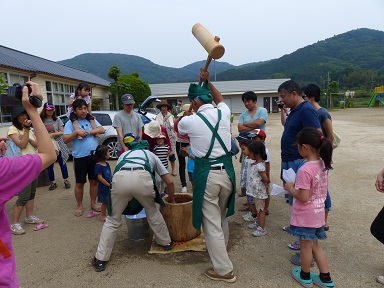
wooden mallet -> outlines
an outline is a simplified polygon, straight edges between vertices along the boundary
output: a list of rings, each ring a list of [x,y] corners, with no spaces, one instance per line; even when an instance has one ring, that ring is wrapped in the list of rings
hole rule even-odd
[[[199,23],[196,23],[192,28],[192,33],[195,37],[205,49],[208,53],[208,55],[204,69],[204,71],[207,71],[209,65],[212,59],[219,59],[224,55],[225,51],[225,50],[224,46],[220,44],[220,37],[216,36],[214,36],[204,27]],[[202,81],[200,78],[199,85],[201,85]]]

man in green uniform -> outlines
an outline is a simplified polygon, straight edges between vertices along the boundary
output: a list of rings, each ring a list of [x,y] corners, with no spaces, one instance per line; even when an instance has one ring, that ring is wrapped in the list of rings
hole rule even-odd
[[[222,95],[209,81],[209,72],[201,70],[200,77],[205,80],[203,86],[192,83],[189,88],[188,96],[194,111],[198,112],[194,115],[186,111],[178,126],[179,134],[189,134],[192,151],[195,156],[195,162],[194,175],[199,175],[199,181],[195,181],[193,195],[193,226],[199,230],[202,224],[207,247],[213,266],[205,270],[205,275],[211,279],[229,282],[236,282],[236,277],[233,272],[233,266],[226,249],[229,237],[229,231],[227,217],[234,213],[235,175],[231,157],[229,153],[231,146],[230,121],[230,109],[224,102]],[[217,105],[217,110],[212,104],[212,99]]]

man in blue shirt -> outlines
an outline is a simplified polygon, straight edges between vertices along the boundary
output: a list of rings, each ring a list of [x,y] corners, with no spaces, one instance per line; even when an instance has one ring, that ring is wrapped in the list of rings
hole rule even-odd
[[[321,131],[320,125],[316,111],[313,106],[302,98],[302,94],[300,86],[296,82],[289,80],[279,85],[278,92],[285,106],[291,109],[284,125],[284,130],[281,139],[281,147],[282,169],[286,169],[292,168],[297,173],[301,157],[298,151],[298,148],[296,142],[296,135],[304,128],[316,128]]]
[[[98,144],[98,142],[94,135],[99,134],[105,134],[105,129],[95,120],[97,129],[92,129],[90,122],[86,119],[87,113],[87,103],[82,99],[78,99],[73,102],[73,112],[77,115],[79,129],[75,130],[70,120],[65,125],[63,139],[65,143],[73,142],[72,150],[72,154],[74,161],[74,172],[76,181],[75,190],[75,196],[77,203],[77,208],[74,215],[78,217],[83,215],[84,208],[82,203],[84,190],[84,185],[87,181],[86,178],[87,174],[90,184],[90,189],[91,209],[100,213],[100,207],[98,207],[96,203],[97,189],[97,178],[94,172],[95,163],[91,155],[91,150],[95,150]],[[84,139],[77,139],[79,135]]]

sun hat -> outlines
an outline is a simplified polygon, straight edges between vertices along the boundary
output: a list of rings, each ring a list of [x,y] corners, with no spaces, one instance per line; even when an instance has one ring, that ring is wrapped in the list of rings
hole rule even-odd
[[[55,109],[55,105],[54,107],[53,103],[49,102],[45,102],[47,103],[44,103],[43,109],[50,111],[54,111]]]
[[[135,102],[133,96],[130,94],[125,94],[121,97],[121,101],[123,104],[127,104],[127,105],[131,104],[135,104]]]
[[[150,138],[154,138],[160,134],[161,134],[161,128],[159,122],[155,121],[152,121],[144,125],[144,133],[150,137]]]
[[[25,106],[13,106],[11,109],[11,115],[12,121],[19,115],[25,113],[27,113],[25,108],[23,107]]]
[[[172,108],[172,106],[171,105],[166,102],[168,101],[162,100],[158,105],[157,103],[156,108],[160,109],[160,111],[162,106],[167,106],[168,110],[171,110]]]
[[[182,107],[182,108],[179,114],[176,115],[179,117],[183,116],[183,115],[185,111],[189,111],[190,107],[190,104],[184,104]]]
[[[167,137],[163,134],[165,133],[162,133],[158,135],[154,138],[157,139],[164,139]]]

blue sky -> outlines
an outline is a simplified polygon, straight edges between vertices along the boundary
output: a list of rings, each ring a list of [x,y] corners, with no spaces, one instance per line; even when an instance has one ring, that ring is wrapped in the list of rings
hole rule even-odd
[[[214,35],[220,36],[226,52],[220,60],[235,65],[267,60],[277,58],[318,41],[359,28],[367,28],[384,31],[384,0],[325,0],[321,1],[299,0],[241,0],[237,1],[221,0],[203,0],[188,1],[174,0],[152,1],[136,1],[114,0],[110,1],[92,0],[76,0],[57,1],[39,0],[32,2],[17,0],[0,0],[0,9],[2,13],[1,45],[54,61],[68,59],[83,53],[118,53],[141,56],[157,64],[169,67],[182,67],[196,61],[206,59],[207,53],[191,33],[192,26],[196,23],[201,23]]]

